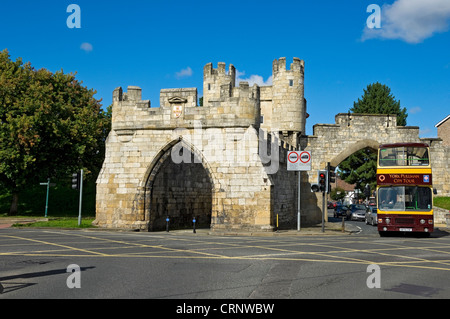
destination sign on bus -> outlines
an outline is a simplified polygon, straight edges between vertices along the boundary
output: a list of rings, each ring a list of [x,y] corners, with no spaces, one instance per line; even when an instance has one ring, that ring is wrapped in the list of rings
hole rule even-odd
[[[415,185],[432,185],[432,174],[401,174],[395,173],[393,174],[377,174],[377,179],[378,185],[390,185],[394,184]]]

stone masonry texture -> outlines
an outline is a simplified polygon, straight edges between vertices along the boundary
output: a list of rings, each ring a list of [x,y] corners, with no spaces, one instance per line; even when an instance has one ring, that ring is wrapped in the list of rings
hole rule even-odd
[[[450,195],[449,147],[444,145],[441,139],[419,139],[419,127],[397,127],[395,115],[337,114],[335,124],[316,124],[312,136],[304,135],[307,115],[304,93],[304,62],[296,57],[287,69],[285,57],[272,61],[273,85],[259,87],[242,81],[237,88],[235,66],[219,63],[216,70],[210,62],[204,67],[203,106],[197,106],[198,94],[196,88],[161,89],[159,107],[150,107],[150,100],[142,100],[142,89],[130,85],[125,93],[121,87],[113,91],[112,129],[106,141],[106,154],[102,169],[97,180],[96,217],[94,224],[107,228],[124,228],[154,231],[165,229],[167,216],[174,228],[192,227],[194,217],[199,226],[210,226],[212,230],[234,230],[273,231],[278,220],[279,228],[294,228],[297,221],[297,190],[298,172],[287,171],[286,159],[288,151],[301,149],[312,152],[312,171],[301,173],[301,221],[303,226],[321,222],[321,197],[310,191],[311,184],[317,182],[317,170],[325,168],[327,161],[335,166],[355,151],[368,147],[375,149],[382,143],[407,142],[424,142],[430,144],[433,168],[433,180],[440,195]]]

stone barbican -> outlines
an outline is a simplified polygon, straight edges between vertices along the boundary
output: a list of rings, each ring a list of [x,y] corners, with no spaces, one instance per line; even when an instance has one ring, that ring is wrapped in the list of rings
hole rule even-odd
[[[192,219],[196,218],[196,227],[209,227],[213,230],[273,231],[278,219],[281,228],[295,228],[297,217],[297,172],[286,171],[286,157],[289,150],[306,150],[312,153],[312,171],[302,173],[301,198],[302,226],[321,222],[321,197],[310,191],[311,184],[317,182],[317,170],[325,168],[327,161],[335,166],[355,151],[367,147],[375,149],[382,143],[419,141],[431,144],[433,170],[433,183],[441,194],[450,194],[449,159],[449,147],[444,147],[440,139],[419,139],[419,127],[397,127],[395,115],[363,115],[343,113],[336,115],[336,124],[316,124],[312,136],[304,135],[307,115],[304,93],[304,61],[294,58],[288,70],[285,57],[272,61],[273,81],[271,86],[250,85],[243,81],[236,87],[236,70],[231,64],[226,72],[225,63],[219,63],[215,70],[210,62],[204,67],[203,84],[203,107],[198,106],[197,88],[165,89],[160,91],[160,107],[150,107],[150,100],[142,100],[142,89],[130,85],[125,93],[120,87],[113,91],[112,129],[107,139],[105,160],[97,181],[96,214],[95,225],[107,228],[124,228],[154,231],[165,230],[167,217],[171,227],[192,227]]]

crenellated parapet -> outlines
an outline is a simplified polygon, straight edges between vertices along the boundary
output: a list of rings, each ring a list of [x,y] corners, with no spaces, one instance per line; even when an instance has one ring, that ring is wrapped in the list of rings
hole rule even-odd
[[[192,128],[200,122],[203,128],[212,127],[259,127],[260,117],[259,102],[259,87],[255,86],[251,88],[245,83],[239,88],[228,88],[223,85],[221,96],[209,106],[201,107],[197,106],[197,88],[173,89],[163,89],[160,93],[160,108],[150,108],[150,100],[141,100],[142,92],[140,88],[134,86],[128,87],[128,92],[123,92],[122,88],[117,88],[113,94],[113,105],[112,128],[117,131],[126,131],[142,129],[161,129]]]
[[[126,93],[120,88],[115,89],[113,93],[113,121],[112,126],[114,130],[128,131],[135,129],[157,129],[190,128],[198,121],[205,127],[261,127],[269,132],[282,133],[281,138],[292,145],[298,145],[299,137],[305,131],[306,113],[306,101],[304,97],[304,61],[297,58],[293,59],[289,69],[286,68],[286,58],[281,58],[273,61],[273,82],[271,86],[264,86],[260,87],[256,84],[250,86],[248,82],[241,82],[236,87],[236,69],[232,64],[228,64],[228,71],[225,63],[219,62],[216,69],[211,62],[206,64],[203,70],[203,107],[197,105],[198,93],[196,88],[163,89],[160,92],[160,107],[151,107],[151,101],[142,99],[142,89],[136,86],[129,86]]]

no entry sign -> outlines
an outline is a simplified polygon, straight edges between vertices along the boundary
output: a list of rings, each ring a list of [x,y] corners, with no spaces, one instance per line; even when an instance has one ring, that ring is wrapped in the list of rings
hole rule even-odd
[[[287,155],[287,170],[290,171],[307,171],[311,170],[311,152],[307,151],[289,151]]]

